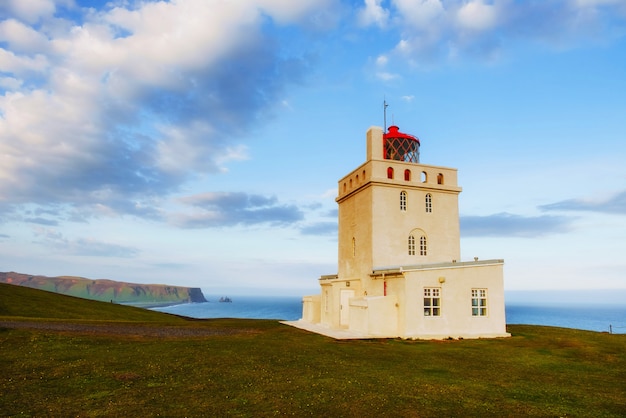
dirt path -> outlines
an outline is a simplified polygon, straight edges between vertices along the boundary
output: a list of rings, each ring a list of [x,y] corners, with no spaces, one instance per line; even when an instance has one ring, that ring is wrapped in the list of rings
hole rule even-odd
[[[115,335],[165,337],[185,337],[208,336],[218,336],[257,333],[259,330],[249,329],[230,329],[203,327],[185,327],[124,324],[84,324],[72,322],[22,321],[16,321],[0,320],[0,328],[41,330],[48,331],[95,335]]]

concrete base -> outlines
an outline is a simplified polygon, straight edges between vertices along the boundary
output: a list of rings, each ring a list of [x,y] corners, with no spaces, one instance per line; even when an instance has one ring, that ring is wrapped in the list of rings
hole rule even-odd
[[[281,323],[287,325],[326,336],[332,338],[339,340],[362,339],[385,338],[395,338],[393,337],[373,337],[369,335],[364,335],[346,330],[331,329],[320,324],[315,324],[300,320],[296,321],[281,321]]]
[[[320,324],[316,324],[301,320],[295,321],[281,321],[282,324],[295,327],[300,329],[319,334],[338,340],[373,339],[385,339],[402,338],[398,336],[392,336],[368,335],[359,333],[345,329],[332,329],[326,326]],[[443,340],[451,338],[456,339],[470,339],[493,338],[506,338],[512,335],[509,333],[496,333],[492,334],[470,335],[452,337],[448,335],[422,335],[403,338],[405,339],[418,340]]]

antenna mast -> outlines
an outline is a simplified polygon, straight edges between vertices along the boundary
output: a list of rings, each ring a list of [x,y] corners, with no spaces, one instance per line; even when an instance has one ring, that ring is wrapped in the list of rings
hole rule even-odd
[[[384,128],[383,133],[386,133],[387,129],[386,112],[388,105],[386,101],[386,99],[384,99]]]

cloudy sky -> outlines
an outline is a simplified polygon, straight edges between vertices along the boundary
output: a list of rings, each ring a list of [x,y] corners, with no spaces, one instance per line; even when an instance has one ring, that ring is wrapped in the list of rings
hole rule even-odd
[[[338,179],[365,161],[365,130],[383,124],[383,100],[389,103],[387,120],[421,139],[421,162],[459,168],[462,259],[504,258],[507,290],[626,288],[626,2],[619,0],[194,0],[149,1],[119,0],[4,0],[0,2],[0,270],[51,275],[71,275],[146,283],[163,283],[202,287],[206,295],[271,293],[297,295],[317,292],[317,277],[336,272],[336,187]]]

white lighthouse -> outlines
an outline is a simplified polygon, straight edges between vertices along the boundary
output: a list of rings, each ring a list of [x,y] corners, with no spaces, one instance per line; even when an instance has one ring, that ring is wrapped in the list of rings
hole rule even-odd
[[[364,338],[381,337],[418,338],[422,339],[508,337],[506,330],[503,285],[503,260],[461,260],[458,197],[461,189],[457,184],[457,169],[421,164],[420,159],[420,141],[417,137],[400,132],[398,126],[391,126],[386,134],[378,127],[369,128],[366,137],[366,161],[340,180],[338,186],[338,270],[336,274],[322,276],[319,280],[321,291],[319,295],[304,297],[302,327],[323,333],[327,330],[345,331]]]

